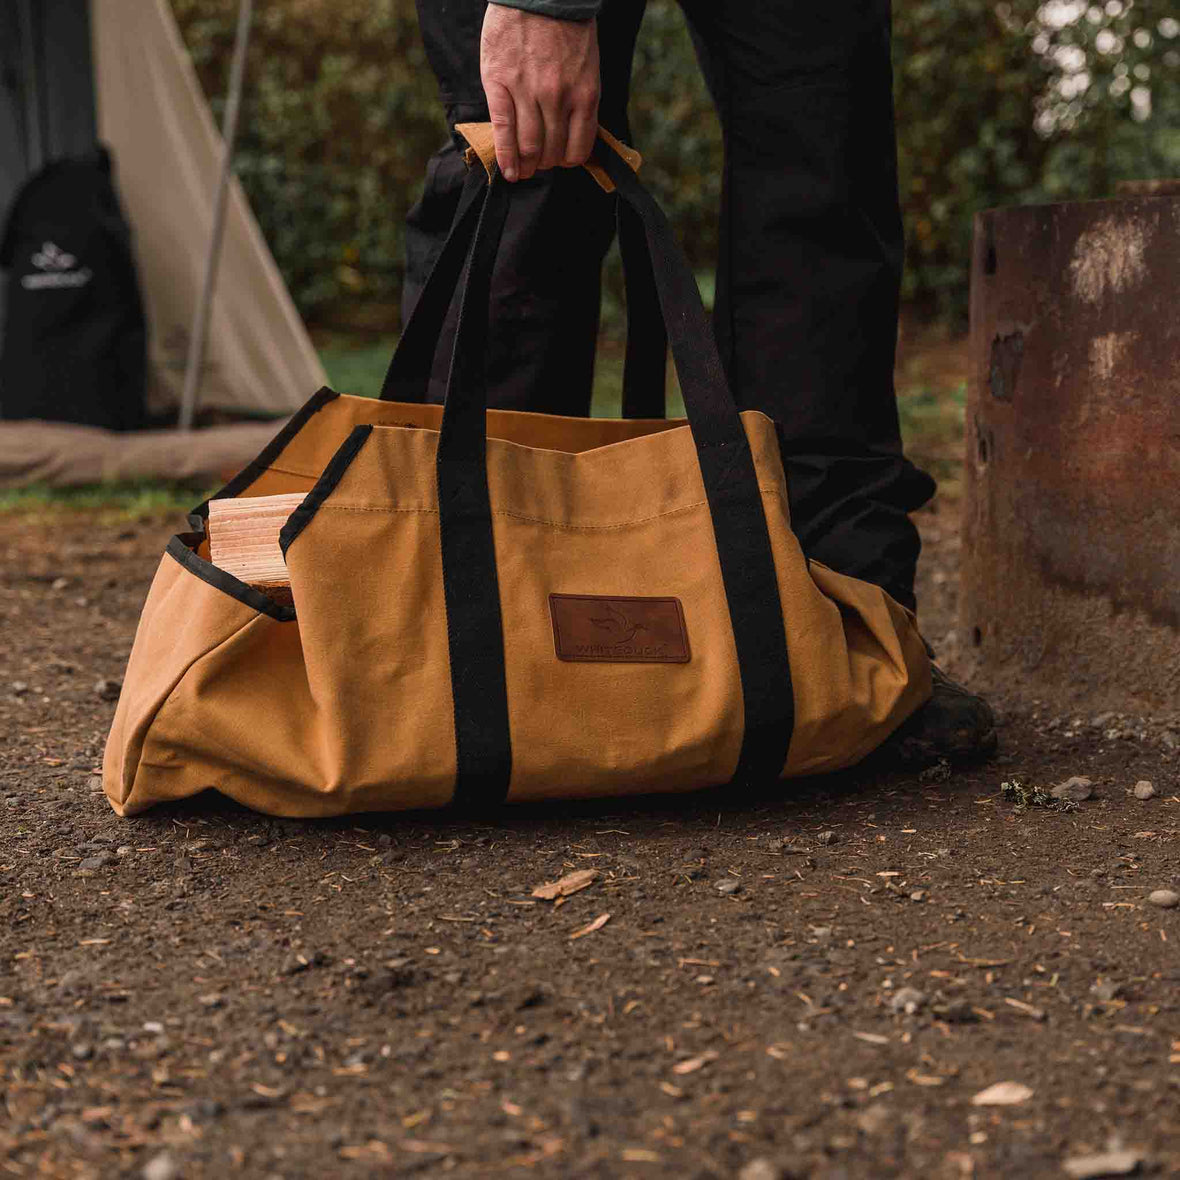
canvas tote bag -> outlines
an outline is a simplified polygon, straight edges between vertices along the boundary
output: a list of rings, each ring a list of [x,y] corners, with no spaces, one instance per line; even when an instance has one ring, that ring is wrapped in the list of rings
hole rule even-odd
[[[207,505],[195,510],[193,531],[170,542],[144,607],[106,752],[103,785],[114,809],[125,816],[211,788],[268,814],[299,816],[696,789],[833,770],[861,760],[929,697],[929,661],[913,617],[880,589],[806,561],[790,528],[787,491],[775,423],[759,412],[739,413],[729,392],[690,269],[662,214],[619,151],[599,140],[593,160],[602,182],[615,188],[645,255],[632,270],[658,295],[683,392],[688,420],[588,420],[485,409],[490,277],[513,186],[474,166],[451,233],[402,337],[381,401],[320,391],[219,497],[306,492],[280,534],[295,606],[286,608],[210,564],[202,527]],[[444,406],[425,404],[442,319],[464,271],[465,281]]]

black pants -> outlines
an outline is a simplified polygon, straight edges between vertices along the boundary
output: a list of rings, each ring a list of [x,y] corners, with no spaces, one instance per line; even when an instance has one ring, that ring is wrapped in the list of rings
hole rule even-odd
[[[714,322],[721,356],[739,406],[762,410],[781,424],[794,528],[808,557],[879,585],[910,607],[920,539],[907,514],[929,500],[935,483],[902,456],[893,379],[903,241],[898,195],[891,89],[889,0],[744,0],[681,0],[723,129],[725,156]],[[494,406],[575,415],[589,413],[603,261],[614,234],[613,203],[582,170],[557,169],[518,184],[493,283],[489,395]],[[450,123],[488,119],[478,65],[485,0],[417,0],[421,29]],[[451,224],[466,172],[456,138],[430,160],[423,197],[409,214],[403,315],[409,314]],[[633,51],[645,0],[606,0],[599,21],[602,90],[599,121],[625,141],[630,139],[626,115]],[[441,396],[450,341],[444,341],[431,393]]]

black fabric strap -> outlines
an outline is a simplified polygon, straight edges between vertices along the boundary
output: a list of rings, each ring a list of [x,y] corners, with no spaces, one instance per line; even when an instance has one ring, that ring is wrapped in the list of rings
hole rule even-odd
[[[737,653],[745,714],[743,742],[734,777],[740,782],[777,778],[785,764],[794,725],[794,705],[785,632],[769,533],[749,442],[726,381],[693,275],[661,210],[621,158],[600,142],[594,153],[642,224],[652,263],[652,272],[680,379],[710,510]],[[455,798],[457,804],[490,803],[503,799],[510,782],[512,757],[508,718],[503,631],[486,463],[486,361],[491,277],[512,189],[493,169],[468,265],[438,444],[437,471],[443,570],[451,664],[458,771]]]
[[[627,331],[622,406],[622,417],[630,419],[653,419],[666,417],[666,378],[667,338],[660,307],[651,258],[642,222],[631,205],[623,200],[617,200],[617,231],[624,271],[627,320]]]
[[[770,538],[756,473],[747,438],[723,372],[711,328],[704,311],[694,277],[661,209],[623,160],[599,140],[593,156],[615,183],[620,195],[639,215],[650,247],[656,283],[696,447],[709,506],[737,652],[745,709],[745,734],[734,780],[754,780],[778,777],[785,763],[794,726],[794,703],[784,623]]]
[[[477,165],[469,171],[450,231],[409,319],[404,327],[382,385],[379,399],[419,404],[427,401],[436,352],[445,320],[467,259],[487,183],[483,168]]]
[[[444,588],[447,618],[457,762],[454,804],[461,808],[481,807],[502,802],[508,793],[512,767],[503,630],[486,461],[486,360],[492,272],[509,206],[510,186],[493,170],[469,261],[457,328],[437,451],[437,485]]]
[[[383,382],[379,398],[415,404],[427,402],[438,342],[472,242],[486,181],[483,169],[477,165],[471,169],[460,198],[451,229],[397,345]],[[624,418],[664,418],[667,341],[653,275],[650,254],[640,219],[626,203],[617,201],[618,235],[624,268],[627,320],[627,337],[622,412]]]

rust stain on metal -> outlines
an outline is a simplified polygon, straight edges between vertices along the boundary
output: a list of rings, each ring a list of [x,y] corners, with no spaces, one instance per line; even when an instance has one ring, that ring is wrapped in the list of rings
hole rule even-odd
[[[1074,697],[1173,708],[1180,697],[1180,364],[1180,196],[1159,196],[990,211],[977,218],[972,280],[972,367],[969,384],[962,636],[977,653],[983,673],[1029,675]]]

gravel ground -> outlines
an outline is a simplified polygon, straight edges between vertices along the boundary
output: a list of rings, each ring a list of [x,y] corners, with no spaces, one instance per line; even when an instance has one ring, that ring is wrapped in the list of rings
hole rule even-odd
[[[1001,700],[1001,758],[973,772],[900,776],[864,770],[741,799],[722,793],[589,806],[513,809],[481,821],[428,813],[313,823],[269,820],[212,799],[126,821],[113,816],[94,779],[142,599],[169,530],[166,522],[99,524],[69,515],[0,517],[0,1074],[0,1172],[17,1177],[354,1177],[407,1175],[709,1178],[1180,1175],[1180,909],[1158,904],[1180,888],[1180,717],[1060,716],[1026,689]],[[936,642],[949,631],[957,572],[955,519],[923,515],[925,627]],[[535,887],[584,869],[594,874],[587,886],[557,902],[533,897]],[[1063,806],[1047,790],[1074,775],[1091,779],[1089,798]]]

